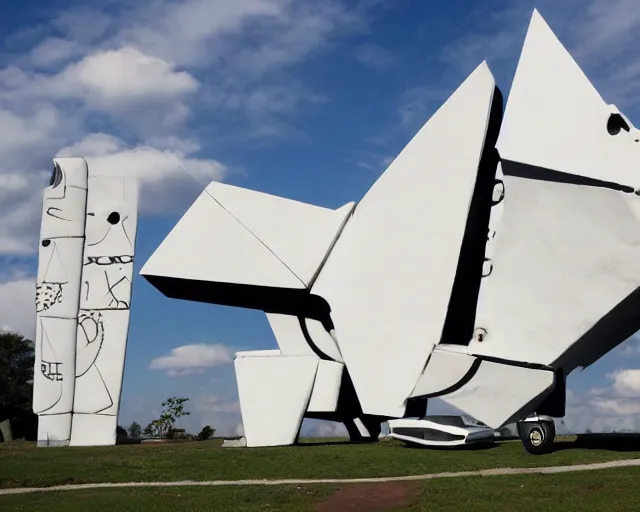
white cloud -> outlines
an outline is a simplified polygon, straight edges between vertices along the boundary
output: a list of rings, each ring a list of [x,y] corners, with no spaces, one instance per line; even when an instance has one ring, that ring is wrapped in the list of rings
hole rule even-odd
[[[609,375],[609,378],[613,380],[612,390],[615,395],[619,397],[627,397],[640,399],[640,369],[627,369],[623,370],[619,370]]]
[[[158,123],[162,126],[175,126],[185,121],[189,113],[186,97],[197,92],[199,84],[193,76],[185,71],[177,69],[174,64],[143,53],[136,48],[120,47],[116,49],[92,51],[76,62],[69,63],[64,69],[54,73],[43,73],[27,71],[10,67],[0,73],[0,81],[5,97],[15,104],[26,104],[43,100],[59,102],[72,101],[79,102],[86,110],[83,115],[96,111],[118,119],[126,119],[140,130],[144,128],[157,128]]]
[[[34,27],[21,27],[7,38],[7,43],[20,48],[0,70],[0,130],[3,134],[0,162],[0,254],[25,254],[35,252],[40,221],[42,190],[47,184],[53,155],[91,156],[119,169],[130,169],[142,182],[141,212],[151,214],[181,211],[209,181],[225,179],[227,167],[216,158],[200,156],[201,150],[209,155],[213,147],[202,148],[202,130],[219,145],[238,144],[253,138],[270,138],[295,133],[290,120],[302,105],[324,101],[295,75],[295,65],[333,44],[339,36],[363,28],[365,10],[356,5],[330,0],[317,4],[301,0],[144,0],[133,5],[114,2],[108,13],[85,7],[61,11],[50,22]],[[206,126],[200,123],[205,114],[211,114]]]
[[[370,67],[377,71],[383,71],[388,69],[394,64],[395,60],[393,54],[388,50],[378,45],[372,44],[363,44],[355,47],[353,51],[355,59],[366,66]]]
[[[194,92],[198,89],[198,83],[193,76],[184,71],[177,71],[174,65],[161,59],[147,55],[134,48],[126,47],[115,50],[100,51],[87,56],[78,62],[70,65],[46,84],[46,88],[58,88],[58,94],[84,98],[88,105],[97,105],[105,109],[160,102]]]
[[[83,48],[75,41],[70,40],[57,37],[47,37],[39,44],[33,48],[30,52],[31,63],[35,66],[40,67],[47,67],[69,59],[70,58],[76,56],[82,52]]]
[[[219,395],[211,394],[206,394],[197,398],[194,404],[196,411],[203,413],[227,413],[240,411],[240,406],[238,401],[229,401]]]
[[[158,357],[152,360],[149,365],[149,369],[160,370],[166,371],[168,376],[183,376],[201,372],[206,368],[229,363],[232,361],[232,354],[230,349],[222,344],[208,344],[203,343],[197,344],[184,345],[173,349],[168,355]]]
[[[192,432],[197,434],[205,425],[209,425],[216,430],[215,436],[228,436],[243,435],[243,427],[241,418],[240,407],[237,397],[229,397],[209,393],[194,397],[191,401],[192,403],[191,409],[192,414],[185,419],[185,424]]]
[[[31,279],[19,279],[0,284],[0,328],[20,333],[27,338],[35,340],[35,280]]]
[[[103,133],[91,133],[80,141],[59,151],[57,156],[85,156],[89,165],[97,163],[137,178],[140,185],[140,209],[142,214],[184,210],[183,199],[199,191],[211,181],[221,181],[227,174],[227,167],[216,160],[193,158],[187,155],[199,149],[199,145],[192,141],[180,139],[173,137],[156,140],[158,146],[168,145],[176,149],[161,150],[156,147],[142,146],[128,149],[125,142],[111,135]]]
[[[348,433],[343,423],[318,420],[305,420],[306,425],[303,425],[303,429],[306,437],[319,437],[323,438],[340,437],[348,437]]]
[[[613,372],[607,376],[610,382],[609,386],[591,389],[587,393],[567,392],[567,406],[566,415],[563,421],[566,428],[572,432],[582,433],[588,430],[592,432],[633,431],[640,431],[640,369],[624,369]]]

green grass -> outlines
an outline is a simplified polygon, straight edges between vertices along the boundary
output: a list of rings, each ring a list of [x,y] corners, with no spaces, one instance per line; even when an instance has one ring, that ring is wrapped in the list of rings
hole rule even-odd
[[[627,458],[640,458],[640,444],[631,451],[619,451],[611,449],[586,449],[567,441],[556,442],[558,450],[548,455],[534,456],[526,453],[518,441],[499,443],[493,448],[477,450],[434,450],[406,447],[391,439],[374,444],[305,444],[297,446],[266,448],[220,448],[218,441],[164,444],[123,445],[112,447],[82,448],[63,447],[57,448],[36,448],[34,444],[22,442],[0,444],[0,488],[46,486],[75,483],[239,479],[266,478],[344,478],[409,475],[447,471],[460,471],[499,467],[528,467],[575,464]]]
[[[408,506],[383,510],[410,511],[456,511],[462,509],[477,512],[489,511],[548,512],[600,511],[615,512],[640,510],[640,489],[637,483],[640,476],[640,467],[589,472],[549,475],[536,475],[454,479],[443,479],[407,484],[418,490]],[[147,488],[71,491],[10,496],[0,496],[1,511],[58,512],[111,511],[128,512],[152,510],[156,512],[190,511],[243,512],[271,511],[292,512],[312,511],[318,503],[328,498],[339,486],[317,486],[241,487],[215,488]]]

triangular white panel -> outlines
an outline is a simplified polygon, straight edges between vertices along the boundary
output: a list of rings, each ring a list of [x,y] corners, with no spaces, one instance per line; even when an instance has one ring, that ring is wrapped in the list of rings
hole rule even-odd
[[[482,281],[475,325],[484,332],[482,341],[474,339],[469,346],[471,353],[546,365],[562,366],[566,372],[591,363],[633,333],[638,321],[631,313],[633,294],[640,285],[640,234],[638,222],[640,198],[631,192],[621,192],[613,183],[637,187],[640,164],[640,144],[636,142],[637,132],[629,123],[626,129],[608,130],[610,115],[618,112],[614,106],[606,104],[539,14],[534,12],[508,101],[498,147],[503,158],[504,182],[504,201],[492,248],[492,272]],[[624,301],[626,311],[611,312]],[[600,321],[606,317],[607,327]]]
[[[160,276],[184,279],[263,286],[304,289],[304,285],[266,246],[228,212],[205,190],[193,204],[145,264],[141,271],[142,276]]]
[[[502,158],[535,166],[636,187],[638,186],[638,165],[628,159],[640,156],[640,146],[638,132],[630,125],[630,131],[620,130],[615,136],[608,133],[607,126],[610,116],[619,112],[615,106],[607,104],[541,16],[536,10],[531,20],[509,95],[497,148]]]
[[[440,340],[446,315],[490,116],[495,84],[489,68],[483,62],[424,126],[365,195],[344,229],[312,288],[312,293],[322,296],[330,305],[338,344],[365,414],[403,417],[406,398],[410,396],[433,348]]]
[[[337,210],[333,210],[218,182],[213,182],[206,188],[208,192],[232,215],[278,257],[305,285],[309,285],[355,206],[355,203],[349,203]]]
[[[53,249],[45,271],[44,282],[55,284],[64,284],[68,283],[68,279],[61,256],[56,244],[56,240],[53,240]]]

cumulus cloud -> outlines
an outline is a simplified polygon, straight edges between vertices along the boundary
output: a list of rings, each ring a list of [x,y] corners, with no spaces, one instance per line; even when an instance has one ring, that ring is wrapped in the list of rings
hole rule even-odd
[[[6,330],[20,333],[27,338],[35,340],[35,280],[31,279],[16,279],[11,281],[0,284],[0,330]]]
[[[585,432],[640,431],[640,369],[621,369],[607,375],[610,385],[594,388],[582,394],[568,389],[566,415],[563,421],[563,426],[567,431],[580,433]]]
[[[199,191],[211,181],[220,181],[226,177],[227,169],[225,165],[215,160],[194,158],[188,155],[199,149],[199,144],[193,141],[183,140],[174,137],[157,141],[159,147],[143,146],[128,148],[124,141],[112,135],[103,133],[92,133],[76,143],[60,150],[56,156],[85,156],[89,166],[100,163],[101,168],[110,168],[137,178],[140,188],[140,212],[152,214],[183,210],[182,198],[189,197],[189,193]],[[158,149],[166,145],[173,149]]]
[[[207,368],[230,363],[232,360],[232,353],[230,348],[222,344],[208,344],[203,343],[197,344],[184,345],[173,349],[168,355],[155,358],[149,363],[149,369],[166,371],[167,375],[171,377],[185,376],[203,372]]]
[[[229,401],[218,395],[210,394],[199,396],[195,402],[195,410],[199,412],[203,412],[207,413],[211,412],[218,413],[222,412],[227,413],[240,411],[240,406],[238,401]]]
[[[631,397],[640,399],[640,369],[625,369],[612,373],[609,377],[613,380],[612,389],[613,393],[618,396],[627,398]]]
[[[333,437],[348,437],[348,433],[343,423],[318,420],[305,420],[303,426],[302,430],[305,436],[310,437],[330,438]]]
[[[37,67],[48,67],[65,61],[72,57],[81,54],[84,48],[79,42],[58,37],[47,37],[39,44],[33,48],[29,53],[30,59],[32,64]]]
[[[227,165],[210,156],[213,147],[202,148],[203,135],[219,144],[237,144],[252,138],[272,138],[289,132],[291,118],[303,105],[324,100],[292,73],[295,65],[334,43],[337,36],[354,32],[364,25],[366,8],[333,0],[318,4],[301,0],[240,0],[232,2],[213,0],[145,0],[134,5],[115,1],[108,12],[82,7],[63,10],[47,23],[34,27],[22,27],[6,41],[21,51],[0,62],[0,130],[3,134],[0,157],[0,254],[34,254],[40,217],[42,190],[47,184],[53,155],[89,156],[138,175],[142,184],[142,214],[167,213],[166,207],[183,212],[186,201],[210,181],[226,179]],[[202,113],[210,114],[207,123],[202,123]]]
[[[78,62],[70,65],[54,78],[48,81],[47,87],[57,87],[59,95],[81,96],[89,104],[94,104],[106,109],[166,101],[175,97],[195,92],[199,85],[195,78],[185,71],[178,71],[172,63],[145,54],[134,48],[126,47],[115,50],[100,51],[85,57]]]
[[[189,426],[196,432],[207,424],[216,430],[216,436],[230,436],[243,435],[244,431],[241,418],[240,407],[238,399],[214,394],[204,394],[196,397],[193,401],[193,410],[189,420]]]
[[[355,59],[359,62],[377,71],[383,71],[388,69],[394,64],[395,60],[392,53],[388,50],[381,46],[369,43],[360,45],[354,48],[353,53]]]

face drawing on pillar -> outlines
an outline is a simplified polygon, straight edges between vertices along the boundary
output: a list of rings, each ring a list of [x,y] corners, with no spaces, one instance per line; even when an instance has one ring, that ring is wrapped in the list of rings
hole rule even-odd
[[[87,190],[87,169],[86,162],[82,159],[55,159],[49,185],[44,191],[41,234],[41,240],[62,237],[73,237],[82,236],[84,232]]]
[[[130,215],[129,206],[123,201],[103,201],[94,206],[90,204],[87,212],[83,288],[82,294],[83,308],[100,310],[113,309],[129,309],[133,263],[133,244],[135,233],[129,229],[130,218],[132,226],[135,222],[135,215]]]
[[[84,234],[87,193],[87,168],[84,159],[55,159],[48,187],[44,190],[40,241],[39,248],[39,265],[36,289],[36,311],[40,313],[62,303],[65,286],[72,280],[72,286],[79,286],[78,272],[67,273],[68,268],[81,258],[82,238]]]

